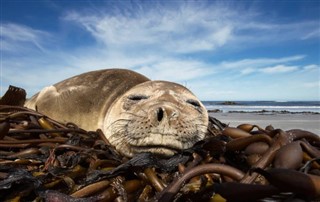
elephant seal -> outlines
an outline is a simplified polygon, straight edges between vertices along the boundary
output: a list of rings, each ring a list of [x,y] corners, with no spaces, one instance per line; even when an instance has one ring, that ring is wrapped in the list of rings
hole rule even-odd
[[[208,116],[207,111],[201,102],[185,87],[176,83],[165,81],[152,81],[142,75],[130,70],[122,69],[107,69],[89,72],[75,76],[43,89],[26,102],[25,106],[38,111],[52,118],[64,123],[68,122],[72,122],[84,129],[91,130],[101,129],[110,143],[121,153],[126,156],[131,157],[135,154],[143,152],[150,152],[165,156],[170,156],[181,150],[192,147],[196,142],[204,139],[207,130],[208,122]]]

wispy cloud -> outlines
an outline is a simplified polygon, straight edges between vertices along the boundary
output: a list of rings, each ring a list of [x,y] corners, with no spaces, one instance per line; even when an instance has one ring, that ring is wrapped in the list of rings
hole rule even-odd
[[[171,60],[167,58],[163,61],[157,61],[156,63],[149,66],[143,66],[135,70],[139,72],[148,76],[154,80],[165,80],[163,79],[179,82],[185,82],[194,79],[199,78],[213,74],[215,70],[211,68],[209,64],[204,63],[200,61],[192,60],[183,60],[171,59]]]
[[[320,81],[315,81],[313,82],[307,82],[302,85],[306,87],[309,88],[316,88],[320,90]]]
[[[281,65],[277,65],[272,67],[267,67],[260,70],[261,72],[270,74],[279,73],[286,73],[298,70],[299,69],[298,66],[291,66]]]
[[[109,10],[103,13],[83,13],[75,11],[69,12],[64,18],[65,21],[73,22],[91,33],[94,38],[108,47],[115,48],[141,48],[145,48],[170,53],[192,53],[202,51],[211,51],[224,46],[236,44],[238,49],[245,44],[245,47],[252,46],[259,46],[259,43],[266,43],[271,44],[295,39],[308,38],[315,35],[314,28],[318,26],[318,21],[310,21],[286,23],[282,23],[270,20],[266,22],[261,19],[260,13],[254,10],[233,7],[229,4],[212,2],[208,3],[203,3],[191,1],[184,1],[170,7],[159,4],[149,5],[142,5],[138,7],[124,7],[125,12],[110,12]]]
[[[216,99],[216,97],[242,98],[246,95],[248,100],[255,93],[252,86],[263,89],[266,82],[270,80],[269,74],[281,76],[291,73],[296,77],[296,85],[315,80],[313,76],[320,71],[319,65],[307,60],[309,56],[302,51],[296,50],[289,53],[267,55],[263,56],[253,53],[248,56],[239,57],[235,55],[252,47],[261,48],[299,40],[313,40],[319,38],[318,22],[310,20],[296,21],[284,23],[271,18],[267,20],[262,15],[263,11],[234,6],[233,3],[192,1],[166,1],[166,3],[156,2],[143,4],[127,3],[110,6],[110,1],[93,10],[85,9],[64,10],[59,19],[62,24],[74,33],[78,32],[90,37],[90,43],[73,44],[74,49],[65,49],[66,41],[72,41],[67,30],[59,30],[54,33],[29,27],[25,25],[6,23],[1,26],[1,49],[4,55],[2,62],[4,83],[17,85],[26,88],[30,95],[46,86],[73,75],[92,70],[106,68],[127,68],[135,70],[153,79],[160,80],[168,80],[185,84],[203,99]],[[242,92],[244,88],[251,89],[246,94]],[[304,71],[304,75],[295,75]],[[226,58],[238,58],[230,60]]]
[[[246,75],[256,72],[256,69],[251,67],[247,68],[245,68],[241,70],[240,71],[241,75]]]
[[[211,9],[205,7],[201,3],[197,2],[197,4],[185,2],[183,4],[173,8],[159,6],[149,7],[145,7],[141,6],[139,10],[126,10],[126,12],[114,14],[107,13],[103,15],[99,14],[84,15],[77,12],[69,12],[64,19],[78,24],[88,31],[99,41],[108,46],[115,47],[148,47],[163,51],[181,53],[188,53],[212,50],[222,46],[229,42],[233,35],[233,30],[232,19],[236,17],[234,12],[228,12],[231,14],[221,13],[225,11],[221,6],[211,6]],[[225,19],[218,17],[223,15]]]
[[[243,43],[253,40],[255,44],[256,43],[266,43],[273,44],[286,41],[293,40],[320,39],[319,30],[319,21],[317,20],[301,21],[303,22],[296,21],[288,23],[278,22],[274,20],[270,19],[267,21],[259,20],[259,16],[255,16],[257,20],[251,18],[249,22],[241,21],[238,25],[238,30],[240,33],[237,39]]]
[[[296,55],[292,56],[279,58],[260,58],[250,59],[252,58],[237,60],[239,61],[225,61],[221,63],[221,66],[227,69],[246,68],[256,68],[263,67],[276,64],[285,64],[287,63],[296,61],[301,60],[306,57],[304,56],[306,55]]]
[[[45,38],[47,41],[50,37],[50,34],[44,31],[33,29],[27,26],[10,23],[6,24],[1,24],[0,30],[1,28],[1,30],[0,34],[2,43],[1,47],[1,51],[8,51],[15,52],[20,50],[26,50],[26,46],[30,46],[30,45],[42,51],[46,51],[45,50],[42,45],[45,41]]]
[[[308,33],[305,34],[307,35],[305,35],[300,39],[307,40],[305,39],[316,38],[320,38],[320,27],[318,26],[319,27],[315,29],[315,30]]]
[[[315,70],[319,69],[318,65],[312,64],[306,66],[290,65],[306,58],[304,55],[296,55],[292,56],[279,58],[250,58],[233,61],[223,61],[216,65],[217,69],[221,71],[229,71],[238,72],[241,74],[238,76],[245,76],[251,74],[258,74],[256,73],[265,74],[273,74],[286,73],[300,71],[304,70],[306,71]]]
[[[320,64],[313,64],[309,65],[303,66],[303,70],[307,71],[311,71],[318,70],[319,72],[320,68]]]

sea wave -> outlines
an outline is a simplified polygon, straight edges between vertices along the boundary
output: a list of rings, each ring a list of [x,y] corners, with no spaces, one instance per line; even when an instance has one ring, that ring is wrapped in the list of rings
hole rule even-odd
[[[255,111],[260,111],[264,110],[269,111],[280,111],[299,112],[315,112],[320,113],[320,107],[318,106],[257,106],[237,105],[233,106],[219,105],[206,105],[206,108],[209,110],[213,110],[217,109],[223,111],[221,112],[238,111],[242,111],[246,112],[246,111],[250,112]]]
[[[280,111],[299,112],[303,112],[320,113],[320,101],[265,101],[235,101],[231,102],[211,101],[203,101],[204,104],[208,110],[219,110],[224,112],[235,111],[251,112],[254,111]],[[231,105],[225,104],[227,103],[232,103]]]

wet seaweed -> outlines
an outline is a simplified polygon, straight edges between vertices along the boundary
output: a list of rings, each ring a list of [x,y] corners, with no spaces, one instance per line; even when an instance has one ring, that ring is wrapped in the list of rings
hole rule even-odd
[[[270,200],[304,198],[311,200],[319,199],[320,187],[319,136],[310,132],[296,129],[287,131],[275,129],[270,126],[264,129],[254,125],[246,124],[240,125],[236,128],[232,128],[212,117],[209,118],[207,138],[195,144],[192,148],[182,151],[171,157],[163,157],[148,153],[141,153],[129,159],[119,154],[105,138],[101,130],[93,131],[85,131],[71,123],[62,124],[40,113],[17,105],[17,101],[11,105],[0,105],[0,201],[153,201],[213,201],[217,200],[240,201],[253,201],[267,198]],[[288,178],[286,173],[297,173],[310,190],[300,189],[295,186],[286,186],[298,182],[293,178]],[[254,148],[262,142],[265,147],[264,151]],[[289,158],[292,152],[301,156],[301,158]],[[296,166],[293,168],[284,168],[292,165]]]

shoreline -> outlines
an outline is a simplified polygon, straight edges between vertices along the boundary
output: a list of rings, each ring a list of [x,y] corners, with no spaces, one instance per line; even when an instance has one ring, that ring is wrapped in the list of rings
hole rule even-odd
[[[286,113],[271,113],[247,112],[241,113],[243,112],[212,112],[208,111],[209,115],[228,125],[232,127],[236,127],[241,124],[247,123],[257,125],[263,128],[271,124],[275,129],[279,128],[283,130],[298,129],[309,131],[314,133],[320,136],[320,113],[298,113],[294,112]]]
[[[210,109],[209,108],[208,113],[245,113],[262,114],[307,114],[316,115],[320,115],[320,113],[319,112],[307,111],[297,111],[279,110],[259,110],[251,111],[237,110],[233,110],[224,112],[223,110],[217,109]]]

